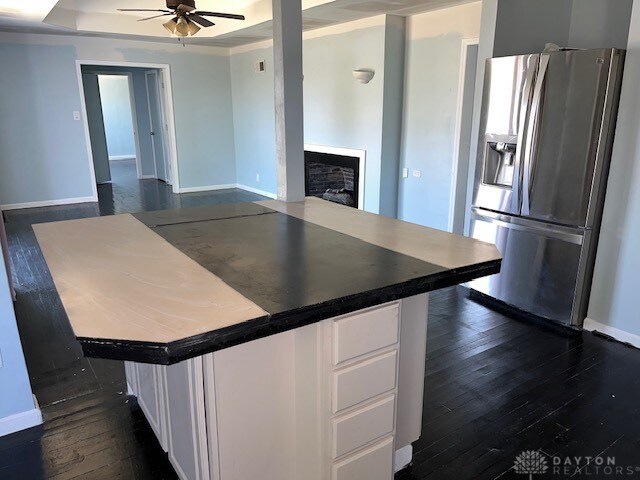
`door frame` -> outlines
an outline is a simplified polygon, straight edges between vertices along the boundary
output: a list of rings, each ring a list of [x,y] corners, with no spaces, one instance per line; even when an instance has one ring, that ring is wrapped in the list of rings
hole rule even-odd
[[[165,141],[168,146],[167,161],[170,165],[169,175],[173,193],[180,193],[176,132],[170,64],[160,64],[95,60],[76,60],[76,68],[77,78],[80,95],[80,104],[85,133],[85,141],[87,150],[94,200],[98,199],[93,162],[93,156],[90,143],[88,122],[86,115],[86,104],[83,93],[82,72],[82,66],[106,66],[130,68],[140,68],[148,70],[161,70],[165,82],[164,97],[161,99],[167,126],[166,137]],[[134,92],[130,83],[130,93]]]
[[[468,153],[469,155],[468,162],[470,167],[472,160],[470,152],[461,152],[460,148],[463,132],[463,110],[465,99],[465,81],[467,74],[467,62],[469,49],[474,46],[479,46],[479,38],[468,38],[462,39],[461,48],[459,77],[454,139],[450,197],[448,224],[448,229],[450,232],[462,234],[464,229],[464,222],[466,215],[466,198],[462,206],[457,205],[456,199],[457,193],[459,188],[463,188],[466,196],[467,186],[467,178],[459,178],[460,169],[459,165],[463,154]],[[454,232],[456,222],[461,220],[463,225],[462,231]],[[473,107],[475,93],[475,89],[471,89],[471,103]],[[473,110],[471,113],[473,119]]]
[[[149,123],[153,130],[154,134],[152,141],[153,146],[154,170],[156,179],[159,179],[158,175],[156,151],[156,138],[155,133],[159,127],[162,129],[162,149],[164,153],[164,159],[165,179],[161,179],[170,184],[172,179],[171,170],[171,166],[168,161],[168,149],[166,139],[166,128],[167,124],[164,112],[163,100],[161,92],[160,83],[164,81],[161,76],[161,71],[155,69],[145,71],[145,82],[147,94],[147,105],[148,109]],[[156,94],[157,99],[161,125],[159,126],[153,125],[150,96]],[[156,92],[150,92],[148,80],[148,75],[155,75],[156,79]]]

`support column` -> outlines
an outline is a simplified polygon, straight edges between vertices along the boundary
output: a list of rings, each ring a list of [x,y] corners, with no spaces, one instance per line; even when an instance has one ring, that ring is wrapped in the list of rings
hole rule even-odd
[[[276,143],[278,194],[278,199],[287,202],[302,201],[305,195],[304,176],[303,79],[302,58],[302,15],[301,0],[273,0],[274,54],[276,133]]]

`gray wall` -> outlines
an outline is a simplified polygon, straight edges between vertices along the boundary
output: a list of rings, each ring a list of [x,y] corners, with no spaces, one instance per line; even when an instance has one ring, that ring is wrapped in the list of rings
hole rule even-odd
[[[569,30],[568,46],[579,48],[596,48],[607,47],[626,48],[629,32],[629,25],[633,3],[633,0],[573,0],[571,23]]]
[[[455,131],[460,75],[462,39],[478,37],[480,25],[481,3],[473,3],[452,8],[414,16],[408,21],[401,166],[409,169],[409,177],[400,180],[399,204],[398,215],[400,219],[444,230],[448,230],[452,191],[455,187],[453,179],[453,155],[456,138]],[[421,170],[421,178],[412,177],[412,170]]]
[[[34,409],[34,405],[28,372],[27,371],[15,317],[14,309],[5,268],[4,257],[0,251],[0,349],[3,365],[0,369],[0,418],[28,411]]]
[[[180,182],[182,188],[235,184],[235,156],[229,59],[225,50],[190,45],[187,49],[177,45],[94,38],[0,33],[0,62],[12,68],[3,69],[0,99],[0,113],[13,121],[0,123],[0,205],[91,197],[93,193],[83,122],[73,120],[73,111],[80,111],[80,91],[76,69],[76,60],[86,60],[167,64],[171,67]],[[16,92],[20,92],[20,108],[16,108]],[[28,131],[29,142],[23,140]]]
[[[612,160],[590,301],[588,317],[601,324],[635,335],[636,345],[640,345],[640,309],[638,302],[638,292],[640,265],[640,193],[640,109],[640,97],[638,87],[640,83],[640,3],[636,0],[633,9],[618,120],[612,155]],[[618,333],[610,332],[618,337]]]
[[[326,35],[316,33],[303,41],[305,143],[367,150],[367,172],[365,180],[365,209],[377,213],[380,208],[383,106],[385,25],[381,19],[374,27],[366,23],[360,29],[356,23],[351,31],[326,30]],[[231,68],[236,146],[237,180],[239,184],[272,193],[276,193],[275,124],[273,81],[273,49],[269,47],[231,54]],[[352,77],[352,70],[365,67],[377,70],[374,79],[367,85],[360,84]],[[267,73],[254,73],[254,62],[264,59],[267,63]],[[260,181],[255,178],[259,173]]]
[[[538,52],[542,51],[546,43],[555,43],[559,45],[580,48],[610,47],[625,48],[627,41],[632,0],[499,0],[495,36],[494,56],[504,56]]]
[[[568,42],[573,0],[499,0],[498,5],[493,56],[504,56],[538,52],[542,51],[547,43],[555,43],[561,46],[566,46]]]
[[[94,171],[96,183],[100,184],[108,182],[111,180],[108,151],[100,91],[99,78],[96,74],[83,72],[82,78],[87,120],[88,125]]]
[[[384,62],[383,113],[381,159],[380,202],[380,214],[394,218],[397,217],[398,211],[399,180],[403,114],[406,32],[406,19],[402,17],[389,15],[385,27]]]

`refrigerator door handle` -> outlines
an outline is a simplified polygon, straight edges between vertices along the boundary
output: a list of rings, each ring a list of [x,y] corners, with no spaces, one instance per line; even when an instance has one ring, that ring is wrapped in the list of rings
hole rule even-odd
[[[530,198],[532,182],[533,169],[535,165],[536,146],[539,134],[539,122],[543,101],[544,86],[550,58],[549,54],[543,54],[540,58],[540,63],[538,76],[536,80],[531,107],[531,111],[527,131],[527,136],[525,146],[522,194],[522,203],[521,214],[526,216],[530,214]]]
[[[527,69],[519,113],[518,132],[518,146],[515,161],[515,167],[513,183],[513,193],[512,208],[514,212],[519,212],[521,205],[521,197],[522,169],[524,148],[520,148],[520,145],[523,145],[526,133],[527,121],[531,98],[531,93],[533,88],[537,63],[532,60],[537,60],[537,56],[530,56],[527,61]]]
[[[485,222],[514,230],[529,232],[534,232],[545,237],[552,238],[578,245],[582,245],[584,241],[584,235],[589,230],[584,230],[539,222],[532,220],[528,220],[479,209],[475,207],[472,210],[472,217],[476,219],[480,219]]]

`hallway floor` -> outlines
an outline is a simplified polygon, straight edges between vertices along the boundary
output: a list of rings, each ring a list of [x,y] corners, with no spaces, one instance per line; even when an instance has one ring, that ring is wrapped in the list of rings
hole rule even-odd
[[[512,470],[514,458],[524,450],[540,450],[551,456],[616,456],[616,465],[639,467],[631,472],[640,478],[640,351],[587,334],[566,337],[539,327],[507,318],[469,300],[463,288],[451,288],[431,294],[423,426],[423,436],[414,446],[414,464],[398,475],[396,480],[523,478]],[[33,389],[45,415],[45,425],[0,439],[0,479],[80,478],[89,479],[174,479],[175,474],[134,398],[126,396],[123,362],[84,358],[71,330],[32,231],[33,223],[139,211],[258,200],[264,198],[238,189],[176,196],[163,181],[135,180],[99,186],[100,203],[6,212],[7,230],[17,293],[16,313]]]

